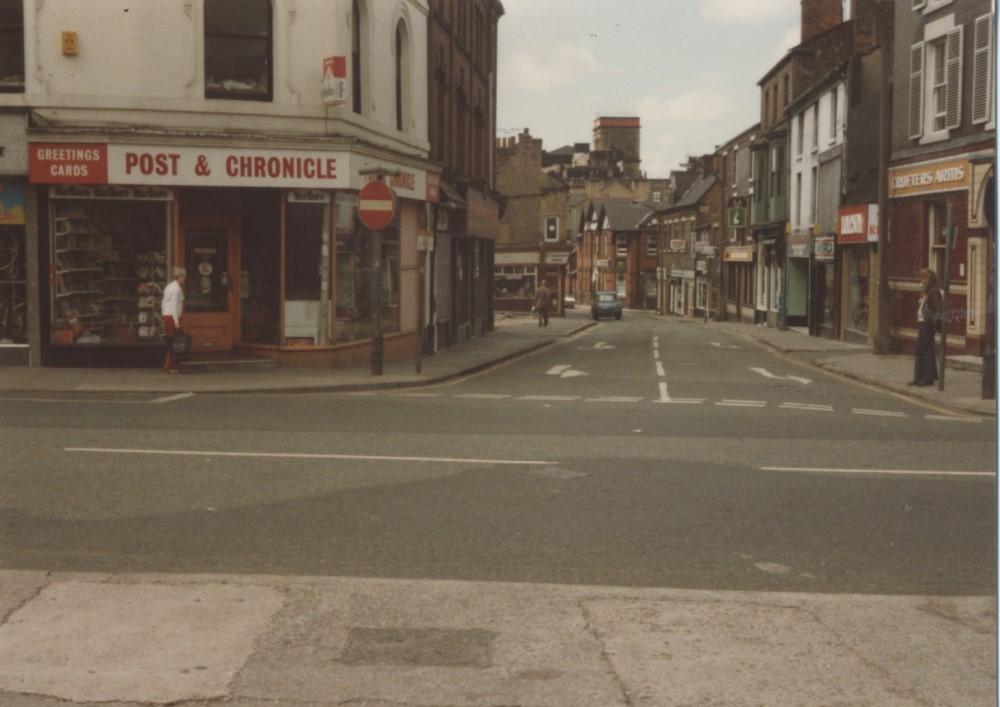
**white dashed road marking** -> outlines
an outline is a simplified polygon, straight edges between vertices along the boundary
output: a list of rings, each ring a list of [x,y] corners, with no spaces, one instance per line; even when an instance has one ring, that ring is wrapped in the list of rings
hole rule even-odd
[[[657,374],[661,377],[665,377],[665,371],[663,365],[661,361],[657,360],[656,363]]]
[[[899,417],[904,418],[908,416],[905,413],[896,411],[872,410],[868,409],[853,408],[852,413],[854,414],[876,416],[895,417]]]
[[[785,402],[779,405],[779,408],[799,410],[814,411],[833,412],[833,407],[828,405],[821,405]]]
[[[750,370],[768,378],[779,380],[794,380],[806,385],[812,382],[812,380],[804,377],[789,375],[782,376],[774,374],[762,367],[749,367]]]
[[[519,400],[542,401],[572,401],[579,400],[582,396],[569,396],[547,395],[527,395],[516,398]]]
[[[748,407],[760,408],[766,406],[766,401],[746,400],[723,400],[723,401],[715,403],[718,406]]]
[[[955,471],[933,470],[911,470],[877,469],[824,468],[763,466],[759,470],[766,471],[799,472],[837,474],[864,474],[887,475],[924,475],[949,476],[995,477],[997,473],[990,471]]]
[[[954,422],[982,423],[982,419],[978,418],[963,416],[933,415],[930,414],[926,415],[926,419]]]
[[[624,402],[633,403],[642,401],[644,399],[640,397],[614,396],[604,396],[606,397],[592,398],[586,398],[586,402],[606,402],[619,403]]]
[[[473,399],[498,400],[513,397],[509,394],[488,394],[484,393],[480,394],[472,393],[467,394],[461,394],[454,396],[458,398]]]
[[[193,396],[195,394],[192,392],[187,392],[160,398],[150,401],[151,404],[163,404],[180,400],[188,398]]]

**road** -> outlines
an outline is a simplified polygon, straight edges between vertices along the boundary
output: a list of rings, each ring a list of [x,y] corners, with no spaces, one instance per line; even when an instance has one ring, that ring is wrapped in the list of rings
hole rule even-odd
[[[638,589],[790,593],[822,597],[988,597],[996,594],[995,424],[950,414],[783,359],[741,338],[687,323],[629,315],[622,321],[607,321],[527,357],[446,385],[366,394],[140,396],[114,395],[7,396],[0,403],[0,436],[9,452],[0,473],[3,526],[0,561],[5,570],[398,580]]]

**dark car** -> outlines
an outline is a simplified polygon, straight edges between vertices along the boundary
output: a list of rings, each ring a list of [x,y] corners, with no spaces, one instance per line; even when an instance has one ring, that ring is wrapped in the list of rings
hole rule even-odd
[[[621,320],[622,316],[622,307],[616,292],[612,291],[602,291],[594,293],[591,308],[591,315],[593,319],[598,320],[601,316],[610,317]]]

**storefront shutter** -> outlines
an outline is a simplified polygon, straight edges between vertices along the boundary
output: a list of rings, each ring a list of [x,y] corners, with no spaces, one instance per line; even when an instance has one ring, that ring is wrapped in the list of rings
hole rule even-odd
[[[974,56],[972,96],[972,123],[976,124],[988,122],[991,116],[992,98],[992,67],[993,13],[976,18],[974,29]]]
[[[909,93],[909,135],[910,139],[921,138],[923,131],[923,121],[924,45],[922,41],[911,46]]]
[[[962,75],[963,56],[962,51],[963,26],[959,26],[948,32],[946,46],[946,110],[945,129],[955,129],[961,127]]]

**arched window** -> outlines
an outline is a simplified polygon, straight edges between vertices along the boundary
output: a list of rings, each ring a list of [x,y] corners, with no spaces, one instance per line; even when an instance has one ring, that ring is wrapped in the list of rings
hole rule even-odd
[[[409,106],[410,98],[410,83],[409,79],[410,63],[410,45],[406,22],[401,19],[396,26],[394,41],[395,69],[395,123],[396,129],[402,131],[406,129],[410,116]]]
[[[272,23],[271,0],[205,0],[204,11],[205,37],[205,98],[215,98],[249,100],[272,100]]]
[[[357,114],[363,114],[362,63],[363,59],[362,26],[364,20],[358,0],[352,0],[352,36],[351,55],[352,77],[352,100],[353,112]]]

